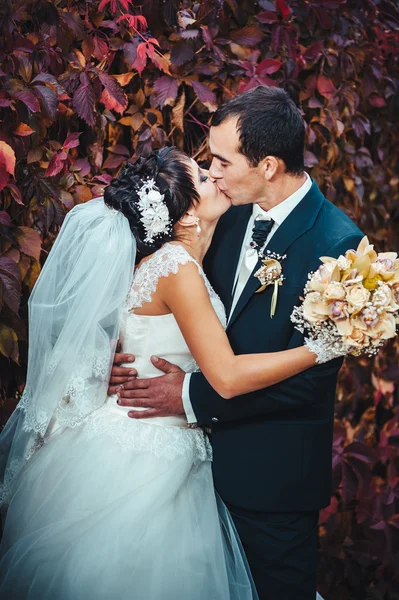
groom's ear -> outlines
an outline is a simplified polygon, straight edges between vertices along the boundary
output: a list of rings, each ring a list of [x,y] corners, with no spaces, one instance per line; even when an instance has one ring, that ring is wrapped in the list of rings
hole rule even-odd
[[[191,227],[197,224],[198,221],[196,216],[189,213],[186,213],[178,222],[181,226],[186,227]]]
[[[266,181],[270,181],[276,174],[280,167],[280,161],[277,157],[270,155],[272,156],[267,156],[259,163],[258,167],[260,171],[261,176],[265,178]]]

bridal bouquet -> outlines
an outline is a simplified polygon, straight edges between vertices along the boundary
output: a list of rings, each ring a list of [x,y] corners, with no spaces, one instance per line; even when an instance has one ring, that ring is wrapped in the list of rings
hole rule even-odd
[[[337,259],[329,257],[321,257],[322,264],[316,272],[310,273],[304,292],[303,303],[294,309],[291,318],[297,329],[308,336],[312,340],[318,340],[336,353],[357,355],[364,354],[371,356],[376,354],[385,341],[396,335],[396,328],[399,321],[399,260],[394,252],[376,253],[373,246],[369,244],[368,238],[364,236],[356,251],[349,250]]]

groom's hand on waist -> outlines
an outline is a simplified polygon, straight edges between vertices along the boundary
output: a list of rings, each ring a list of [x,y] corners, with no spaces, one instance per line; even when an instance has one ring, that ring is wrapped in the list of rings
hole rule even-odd
[[[135,407],[146,407],[147,411],[137,411],[133,410],[128,413],[129,417],[140,419],[144,419],[148,417],[178,415],[184,414],[182,398],[182,389],[185,373],[177,366],[161,358],[155,357],[151,357],[151,362],[161,371],[166,374],[164,376],[142,379],[134,378],[124,383],[117,393],[119,397],[118,404],[122,406]]]

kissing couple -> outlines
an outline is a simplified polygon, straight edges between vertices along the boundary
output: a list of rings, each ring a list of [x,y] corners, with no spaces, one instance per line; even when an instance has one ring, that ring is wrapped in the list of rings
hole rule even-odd
[[[328,202],[304,170],[305,124],[297,106],[282,88],[258,87],[227,102],[214,113],[208,142],[213,159],[208,173],[177,148],[165,148],[126,166],[101,197],[75,207],[67,216],[29,301],[30,338],[27,382],[23,396],[1,435],[2,501],[7,510],[2,543],[0,597],[18,600],[205,600],[314,600],[316,596],[316,556],[318,512],[330,502],[333,420],[336,379],[343,359],[316,339],[310,343],[289,320],[311,272],[318,267],[320,255],[336,257],[359,244],[363,234],[345,214]],[[262,267],[271,264],[277,275],[270,284],[262,278]],[[203,428],[211,429],[212,446]],[[119,337],[122,353],[114,354]]]

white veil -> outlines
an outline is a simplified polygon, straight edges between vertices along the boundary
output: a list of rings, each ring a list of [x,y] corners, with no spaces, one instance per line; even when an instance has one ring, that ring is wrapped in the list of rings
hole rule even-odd
[[[0,436],[0,503],[6,504],[14,480],[25,463],[42,443],[46,433],[55,425],[76,426],[89,414],[104,403],[119,329],[121,313],[133,275],[136,252],[136,245],[127,220],[121,213],[106,206],[102,198],[97,198],[73,208],[67,216],[29,299],[29,349],[27,383],[21,400]]]

